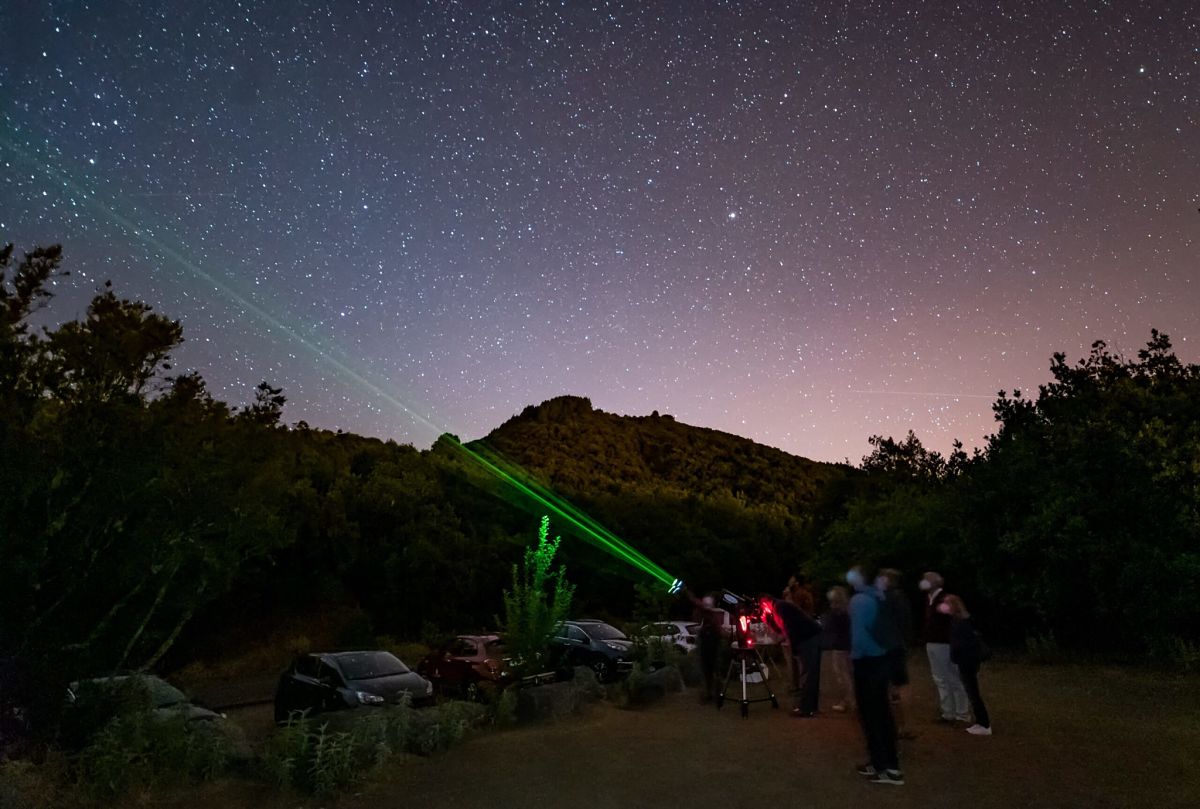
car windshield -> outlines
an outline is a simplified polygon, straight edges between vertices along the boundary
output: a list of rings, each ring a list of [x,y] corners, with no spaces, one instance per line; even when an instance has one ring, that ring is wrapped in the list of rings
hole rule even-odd
[[[626,635],[616,628],[604,623],[588,623],[580,625],[588,635],[594,639],[603,640],[627,640]]]
[[[364,680],[409,673],[408,667],[391,653],[385,652],[364,652],[337,656],[337,662],[343,674],[347,680]]]
[[[183,693],[166,682],[156,677],[147,677],[144,681],[149,692],[152,704],[156,708],[163,708],[185,703],[189,700]]]
[[[123,694],[137,694],[144,691],[148,698],[150,707],[157,709],[188,703],[186,695],[160,678],[151,676],[118,676],[109,678],[99,678],[72,683],[69,688],[77,700],[83,703],[91,702],[99,698],[107,701],[118,698]]]

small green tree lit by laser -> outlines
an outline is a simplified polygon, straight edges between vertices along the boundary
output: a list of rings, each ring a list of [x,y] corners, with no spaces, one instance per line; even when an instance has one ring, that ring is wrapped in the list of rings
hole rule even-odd
[[[560,622],[568,616],[575,587],[567,582],[565,567],[561,566],[556,570],[550,569],[562,537],[549,538],[550,518],[542,516],[537,543],[526,550],[522,566],[512,565],[512,589],[503,591],[503,600],[505,607],[505,632],[509,651],[524,673],[541,671],[545,663],[549,640]]]

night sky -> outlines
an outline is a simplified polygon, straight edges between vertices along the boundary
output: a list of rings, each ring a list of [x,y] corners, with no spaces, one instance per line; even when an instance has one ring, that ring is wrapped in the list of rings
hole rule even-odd
[[[1190,3],[586,2],[18,2],[0,0],[0,242],[64,245],[71,276],[59,282],[53,313],[75,318],[103,281],[183,322],[187,341],[176,359],[205,376],[215,396],[242,405],[265,377],[289,396],[285,419],[428,445],[442,429],[475,439],[527,405],[565,392],[587,396],[602,410],[628,414],[669,413],[686,422],[730,431],[819,460],[859,460],[871,434],[916,433],[940,451],[958,436],[970,447],[991,431],[995,392],[1045,382],[1051,352],[1081,358],[1096,338],[1132,355],[1156,326],[1170,335],[1182,360],[1200,361],[1200,4]]]

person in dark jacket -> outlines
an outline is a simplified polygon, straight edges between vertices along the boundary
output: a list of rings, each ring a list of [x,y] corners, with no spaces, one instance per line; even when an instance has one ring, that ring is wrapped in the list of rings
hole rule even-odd
[[[804,576],[799,573],[791,577],[785,592],[786,599],[799,608],[805,616],[809,625],[818,629],[803,641],[799,648],[793,647],[793,662],[799,661],[801,667],[799,671],[801,695],[798,710],[793,710],[793,715],[802,718],[814,717],[818,711],[819,701],[821,652],[819,626],[816,622],[815,598]]]
[[[777,599],[771,598],[771,602],[779,627],[786,637],[791,654],[790,667],[792,671],[793,716],[808,717],[815,715],[820,661],[820,625],[805,611],[789,598]]]
[[[976,722],[965,730],[972,735],[992,736],[990,718],[979,688],[978,675],[982,660],[982,644],[963,602],[959,597],[949,594],[938,607],[940,613],[949,616],[951,623],[949,638],[951,660],[956,665],[961,681],[969,699]]]
[[[896,569],[886,568],[880,570],[875,585],[884,595],[885,605],[891,614],[894,633],[889,639],[890,681],[890,697],[899,739],[911,739],[916,737],[906,726],[904,706],[906,702],[907,687],[910,681],[907,667],[908,649],[912,641],[913,622],[911,605],[901,589],[901,573]]]
[[[698,651],[701,671],[704,687],[700,698],[701,702],[711,702],[717,695],[715,671],[719,647],[721,640],[721,623],[719,614],[715,606],[716,602],[714,596],[708,595],[698,599],[687,589],[684,594],[693,604],[693,621],[699,625],[699,638]]]

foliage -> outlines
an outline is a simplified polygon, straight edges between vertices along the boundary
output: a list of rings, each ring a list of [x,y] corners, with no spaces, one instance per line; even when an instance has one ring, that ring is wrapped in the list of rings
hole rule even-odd
[[[490,722],[494,725],[501,726],[514,724],[516,720],[517,702],[518,702],[517,689],[513,687],[501,689],[495,700],[487,706],[489,713]]]
[[[1061,662],[1064,658],[1063,651],[1053,633],[1049,632],[1044,634],[1031,634],[1026,637],[1025,642],[1027,658],[1032,662],[1042,664],[1052,664]]]
[[[187,780],[196,781],[211,780],[224,772],[233,754],[229,738],[220,729],[205,726],[209,723],[188,723],[182,715],[165,717],[150,711],[132,711],[117,716],[100,731],[80,755],[79,775],[81,784],[98,798],[115,798],[135,787],[153,787]]]
[[[365,776],[403,754],[432,755],[458,743],[471,728],[479,726],[485,720],[485,707],[473,703],[450,702],[416,712],[408,704],[365,711],[355,711],[316,720],[297,712],[267,740],[261,759],[262,774],[278,786],[294,788],[321,796],[332,796],[361,781]]]
[[[331,730],[328,721],[317,724],[301,714],[292,718],[268,740],[262,755],[262,766],[265,774],[279,786],[299,788],[322,796],[332,795],[357,781],[365,772],[354,764],[355,736],[351,732]]]
[[[561,541],[561,537],[549,538],[549,516],[542,516],[537,544],[527,549],[521,566],[512,565],[512,589],[504,591],[505,627],[508,649],[519,672],[526,673],[542,671],[548,660],[549,641],[556,627],[568,617],[574,588],[566,580],[565,566],[552,570],[553,561]]]
[[[1018,642],[1023,636],[1035,658],[1058,657],[1058,647],[1102,651],[1141,661],[1200,634],[1200,407],[1200,366],[1180,363],[1166,335],[1152,330],[1150,342],[1131,361],[1112,353],[1103,342],[1095,343],[1089,356],[1070,366],[1062,353],[1051,358],[1051,382],[1040,387],[1036,399],[1002,391],[993,408],[1000,428],[971,459],[960,453],[945,462],[923,449],[912,435],[904,442],[878,441],[863,466],[885,472],[848,503],[845,515],[826,530],[820,554],[831,571],[853,559],[881,562],[911,570],[940,569],[992,634]]]

